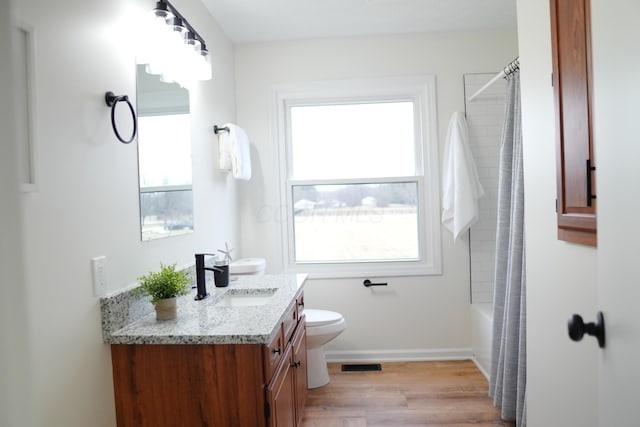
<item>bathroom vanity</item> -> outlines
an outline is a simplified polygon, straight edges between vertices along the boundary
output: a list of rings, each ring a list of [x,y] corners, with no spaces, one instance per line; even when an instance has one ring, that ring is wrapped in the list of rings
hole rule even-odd
[[[306,335],[303,288],[306,275],[265,275],[242,278],[230,283],[228,288],[212,288],[207,299],[195,302],[192,295],[183,297],[179,300],[178,317],[175,321],[156,321],[153,313],[130,316],[137,310],[125,294],[102,300],[104,339],[111,347],[117,426],[161,426],[287,427],[300,425],[307,394]]]

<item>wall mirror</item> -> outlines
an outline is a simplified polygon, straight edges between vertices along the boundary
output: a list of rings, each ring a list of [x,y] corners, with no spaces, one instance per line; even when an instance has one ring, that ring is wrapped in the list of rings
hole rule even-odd
[[[160,76],[148,73],[144,64],[137,64],[138,153],[141,235],[143,241],[194,232],[193,212],[192,172],[189,91],[175,83],[168,83],[161,80]]]

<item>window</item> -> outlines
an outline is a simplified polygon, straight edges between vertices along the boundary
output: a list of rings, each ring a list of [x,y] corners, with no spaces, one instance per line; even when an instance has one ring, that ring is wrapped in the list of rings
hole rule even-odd
[[[361,82],[332,82],[278,91],[277,96],[282,163],[287,165],[282,174],[282,197],[287,213],[283,229],[288,270],[306,272],[316,277],[353,277],[434,274],[440,274],[440,242],[437,155],[434,109],[434,78],[421,79],[390,79]]]

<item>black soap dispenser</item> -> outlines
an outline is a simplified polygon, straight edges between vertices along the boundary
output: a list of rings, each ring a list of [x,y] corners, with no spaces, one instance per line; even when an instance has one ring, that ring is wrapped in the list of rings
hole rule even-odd
[[[229,282],[229,262],[227,257],[222,259],[216,258],[214,265],[215,265],[214,272],[214,282],[216,287],[227,287]]]

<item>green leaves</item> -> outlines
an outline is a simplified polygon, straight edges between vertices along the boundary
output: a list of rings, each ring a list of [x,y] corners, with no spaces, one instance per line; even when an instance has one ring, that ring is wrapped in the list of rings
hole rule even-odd
[[[151,272],[138,278],[140,285],[134,292],[143,295],[148,295],[152,298],[151,302],[155,305],[159,300],[188,294],[190,289],[191,280],[185,271],[176,271],[176,264],[170,265],[165,265],[161,263],[161,270],[158,272]]]

